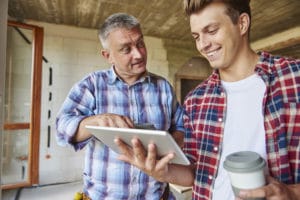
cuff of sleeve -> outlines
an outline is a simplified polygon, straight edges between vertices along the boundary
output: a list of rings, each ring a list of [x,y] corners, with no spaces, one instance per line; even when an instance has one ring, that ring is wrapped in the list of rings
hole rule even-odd
[[[73,146],[76,152],[77,151],[78,151],[84,148],[91,139],[93,137],[89,138],[81,142],[74,143]]]

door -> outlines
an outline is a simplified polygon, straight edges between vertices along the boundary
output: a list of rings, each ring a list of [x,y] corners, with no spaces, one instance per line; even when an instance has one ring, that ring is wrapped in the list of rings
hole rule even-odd
[[[39,155],[40,122],[41,100],[42,59],[43,33],[43,29],[36,26],[9,21],[7,31],[7,48],[5,84],[4,109],[4,119],[2,167],[1,189],[9,189],[27,186],[31,186],[38,183]]]

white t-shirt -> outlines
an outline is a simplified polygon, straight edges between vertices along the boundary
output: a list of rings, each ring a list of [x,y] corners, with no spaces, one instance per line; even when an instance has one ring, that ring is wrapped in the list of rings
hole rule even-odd
[[[235,82],[226,82],[222,81],[222,84],[225,89],[227,97],[226,99],[227,103],[225,126],[223,142],[220,164],[219,164],[217,177],[215,180],[213,194],[213,200],[234,200],[234,195],[232,190],[227,172],[223,167],[223,163],[227,155],[237,151],[244,151],[248,150],[257,152],[264,158],[266,159],[265,134],[263,112],[262,107],[264,94],[266,89],[266,85],[258,75],[254,74],[242,80]]]

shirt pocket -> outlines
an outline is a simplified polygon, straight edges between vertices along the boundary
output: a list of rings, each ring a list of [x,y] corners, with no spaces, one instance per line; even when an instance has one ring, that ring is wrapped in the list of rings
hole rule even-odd
[[[167,130],[170,128],[171,122],[171,115],[170,110],[167,104],[150,104],[146,107],[147,123],[153,124],[157,130]]]

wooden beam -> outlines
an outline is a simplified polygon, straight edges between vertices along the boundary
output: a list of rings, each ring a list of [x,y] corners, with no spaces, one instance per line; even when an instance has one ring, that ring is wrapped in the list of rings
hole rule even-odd
[[[17,130],[26,129],[30,129],[30,123],[4,123],[4,130]]]
[[[296,26],[298,27],[291,28],[282,32],[278,33],[276,33],[268,37],[255,41],[251,43],[252,48],[256,51],[260,51],[262,50],[271,52],[272,51],[278,50],[281,49],[298,44],[300,44],[300,26]]]

